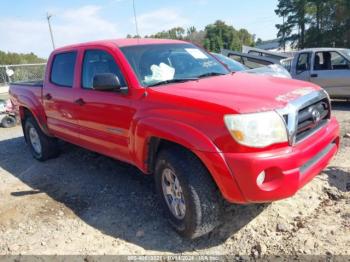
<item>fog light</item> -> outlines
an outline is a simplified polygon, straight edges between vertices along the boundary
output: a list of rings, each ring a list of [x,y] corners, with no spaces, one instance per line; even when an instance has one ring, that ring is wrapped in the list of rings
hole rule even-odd
[[[261,172],[258,176],[256,180],[257,185],[260,186],[264,183],[266,175],[265,176],[265,171]]]

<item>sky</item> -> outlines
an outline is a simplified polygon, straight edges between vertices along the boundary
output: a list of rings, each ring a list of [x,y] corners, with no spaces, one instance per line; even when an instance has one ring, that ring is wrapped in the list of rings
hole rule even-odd
[[[132,0],[50,0],[18,0],[14,1],[0,0],[1,11],[0,22],[0,50],[5,51],[25,53],[33,52],[46,59],[52,50],[52,46],[46,16],[47,11],[52,15],[51,22],[56,48],[69,44],[102,39],[122,38],[129,34],[136,35],[134,19]],[[233,26],[237,29],[246,28],[251,33],[264,40],[276,38],[277,31],[274,24],[281,23],[281,19],[274,14],[278,0],[186,0],[167,1],[163,0],[135,0],[136,9],[139,31],[141,35],[147,35],[178,26],[186,28],[193,25],[198,29],[203,29],[206,25],[214,22],[219,19]]]

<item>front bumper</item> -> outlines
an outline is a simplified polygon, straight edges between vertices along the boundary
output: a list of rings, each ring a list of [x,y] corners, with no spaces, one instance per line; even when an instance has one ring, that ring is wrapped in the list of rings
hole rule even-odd
[[[229,183],[226,176],[226,182],[223,183],[216,177],[226,173],[215,174],[215,169],[209,170],[212,174],[225,198],[230,202],[235,203],[257,203],[270,202],[286,198],[292,196],[302,187],[322,171],[328,164],[331,159],[337,152],[339,145],[339,124],[335,118],[331,118],[326,126],[315,133],[304,141],[292,146],[257,153],[223,154],[224,161],[231,174],[233,182]],[[264,170],[266,174],[266,182],[259,186],[257,182],[257,178]],[[216,166],[220,163],[216,161]],[[225,168],[222,166],[221,171]]]

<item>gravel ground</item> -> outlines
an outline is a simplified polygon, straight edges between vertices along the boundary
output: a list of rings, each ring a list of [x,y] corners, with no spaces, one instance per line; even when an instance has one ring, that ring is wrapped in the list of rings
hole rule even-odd
[[[0,128],[0,254],[105,254],[152,255],[167,254],[246,255],[256,257],[268,255],[301,255],[305,254],[322,255],[350,255],[350,138],[343,138],[340,152],[327,169],[292,198],[266,205],[233,206],[227,210],[224,225],[213,233],[201,239],[193,241],[183,240],[171,229],[163,218],[161,210],[155,196],[152,178],[143,176],[139,171],[130,166],[62,142],[62,153],[59,158],[42,163],[35,161],[31,156],[25,144],[20,126],[10,129]],[[341,124],[342,138],[350,129],[350,102],[334,102],[334,113]]]

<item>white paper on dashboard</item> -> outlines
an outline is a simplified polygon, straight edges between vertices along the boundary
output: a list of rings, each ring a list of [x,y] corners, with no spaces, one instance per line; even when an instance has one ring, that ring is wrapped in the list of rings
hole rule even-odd
[[[150,76],[146,76],[145,79],[146,82],[161,81],[173,80],[175,73],[175,69],[172,67],[171,67],[164,63],[160,63],[160,65],[152,65],[151,67],[152,75]]]
[[[192,56],[197,59],[208,59],[208,56],[200,50],[195,48],[186,48],[185,50]]]

